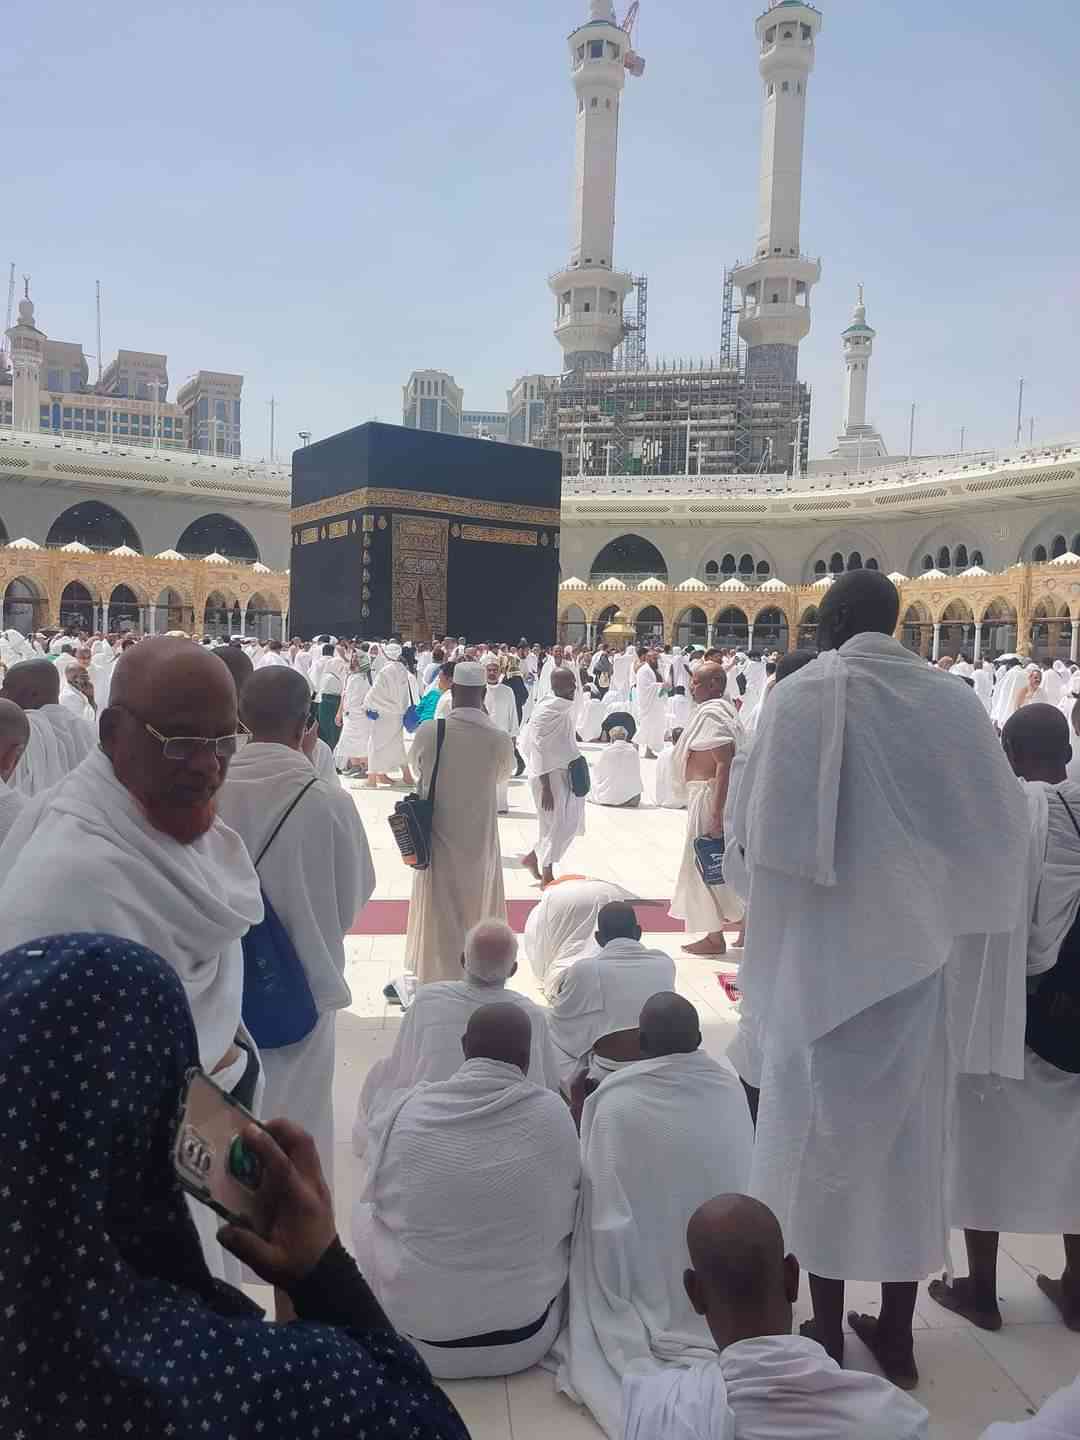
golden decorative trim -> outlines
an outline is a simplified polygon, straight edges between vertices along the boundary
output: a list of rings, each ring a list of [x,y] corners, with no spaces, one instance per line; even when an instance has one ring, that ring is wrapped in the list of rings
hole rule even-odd
[[[537,531],[488,527],[466,524],[461,526],[460,538],[467,541],[473,541],[537,547]]]
[[[418,491],[364,487],[338,496],[291,509],[290,519],[294,525],[378,506],[415,511],[426,511],[447,516],[467,516],[477,520],[504,521],[554,526],[560,525],[561,513],[559,509],[455,497]]]
[[[348,537],[349,531],[349,520],[332,521],[327,528],[327,539],[332,539]]]
[[[446,633],[449,523],[447,519],[394,514],[392,520],[391,603],[393,633],[416,638],[433,632]]]
[[[300,535],[300,544],[303,545],[319,541],[319,526],[311,526],[301,530]]]

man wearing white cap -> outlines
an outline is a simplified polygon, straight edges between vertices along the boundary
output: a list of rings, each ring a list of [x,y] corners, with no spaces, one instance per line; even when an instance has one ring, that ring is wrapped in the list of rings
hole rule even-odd
[[[486,680],[484,667],[475,661],[459,661],[455,666],[452,685],[453,707],[446,719],[425,721],[416,732],[411,755],[418,768],[418,792],[428,797],[436,760],[439,726],[444,730],[434,801],[429,869],[414,873],[406,941],[405,969],[415,974],[419,983],[458,979],[466,934],[483,919],[505,920],[505,904],[497,816],[497,790],[514,772],[513,740],[495,725],[484,707]]]
[[[372,722],[368,751],[368,788],[375,788],[379,781],[390,785],[390,771],[400,768],[405,785],[412,785],[413,779],[406,756],[403,735],[403,716],[419,696],[414,696],[410,674],[401,660],[401,645],[390,642],[381,648],[386,663],[378,673],[367,696],[367,716]]]
[[[484,663],[486,682],[486,694],[485,707],[495,725],[512,739],[517,735],[519,728],[516,699],[513,690],[501,682],[499,660],[494,656],[490,661]],[[497,807],[499,814],[507,814],[509,810],[508,782],[504,782],[498,786]]]

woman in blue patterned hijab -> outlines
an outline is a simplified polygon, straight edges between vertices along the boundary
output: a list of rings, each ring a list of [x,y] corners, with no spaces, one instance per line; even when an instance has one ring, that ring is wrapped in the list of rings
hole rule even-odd
[[[195,1033],[182,984],[161,958],[133,943],[97,934],[45,938],[0,956],[0,1366],[0,1431],[29,1440],[114,1440],[118,1437],[232,1440],[395,1435],[425,1440],[468,1440],[466,1429],[410,1345],[398,1337],[336,1237],[312,1268],[286,1284],[300,1321],[270,1326],[246,1297],[210,1277],[170,1154],[185,1074],[198,1061]],[[309,1195],[326,1197],[318,1171]],[[333,1231],[326,1198],[323,1224]]]

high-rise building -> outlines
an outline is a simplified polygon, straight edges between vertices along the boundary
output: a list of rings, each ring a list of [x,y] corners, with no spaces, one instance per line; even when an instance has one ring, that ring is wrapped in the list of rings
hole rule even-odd
[[[557,382],[558,377],[550,377],[540,374],[531,374],[520,377],[507,393],[508,425],[508,438],[511,444],[538,445],[542,443],[546,397]]]
[[[614,270],[615,206],[619,112],[627,68],[639,75],[641,62],[632,53],[629,34],[617,24],[608,0],[590,0],[590,19],[571,34],[568,40],[577,112],[572,244],[568,265],[548,280],[556,299],[555,335],[564,353],[563,370],[598,370],[611,368],[612,354],[623,338],[623,302],[635,283],[632,275]]]
[[[217,455],[239,456],[241,452],[241,395],[244,376],[200,370],[179,389],[176,400],[186,418],[190,449]]]
[[[507,438],[508,426],[508,416],[506,412],[475,410],[463,410],[461,416],[461,434],[468,437],[493,440],[505,442]]]
[[[843,428],[838,438],[834,455],[846,460],[867,461],[882,457],[888,454],[880,434],[867,420],[867,408],[869,365],[876,333],[867,323],[862,284],[860,284],[852,322],[842,334],[845,370],[845,399]]]
[[[758,214],[753,260],[735,269],[733,277],[743,296],[738,332],[747,345],[747,376],[772,376],[789,383],[797,379],[798,345],[810,330],[809,291],[821,276],[820,261],[804,257],[800,250],[801,197],[807,84],[814,61],[814,41],[822,22],[821,13],[801,0],[777,0],[756,20],[763,109]]]
[[[419,370],[412,373],[403,388],[403,414],[402,423],[405,427],[443,433],[460,434],[462,425],[463,392],[450,373],[433,370]]]

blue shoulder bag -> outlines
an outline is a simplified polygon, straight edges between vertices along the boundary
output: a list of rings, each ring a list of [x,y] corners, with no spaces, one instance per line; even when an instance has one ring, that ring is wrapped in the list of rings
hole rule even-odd
[[[274,1049],[298,1043],[310,1034],[318,1021],[318,1013],[302,963],[287,932],[259,881],[265,911],[263,920],[249,929],[242,941],[244,964],[242,1016],[245,1025],[260,1049]],[[314,775],[290,803],[254,862],[256,870],[287,819],[318,777]]]

